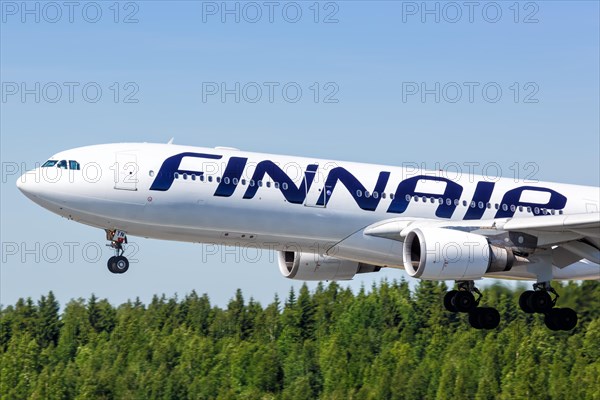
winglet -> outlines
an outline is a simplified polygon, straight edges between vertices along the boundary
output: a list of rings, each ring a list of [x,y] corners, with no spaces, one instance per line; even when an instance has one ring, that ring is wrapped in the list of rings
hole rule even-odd
[[[169,145],[173,143],[174,139],[174,137],[172,137],[167,143],[168,145],[169,143]]]

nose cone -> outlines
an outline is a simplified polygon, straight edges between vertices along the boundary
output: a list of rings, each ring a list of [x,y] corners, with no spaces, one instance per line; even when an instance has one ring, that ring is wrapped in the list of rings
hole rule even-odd
[[[35,178],[34,174],[30,172],[25,173],[18,178],[16,182],[17,188],[27,197],[33,200],[36,197],[37,191],[39,185],[36,186]]]

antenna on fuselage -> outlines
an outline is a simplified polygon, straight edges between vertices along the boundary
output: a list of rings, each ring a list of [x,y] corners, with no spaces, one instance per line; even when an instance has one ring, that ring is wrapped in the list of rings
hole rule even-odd
[[[174,137],[172,137],[167,143],[168,145],[169,143],[169,145],[173,143],[174,139]]]

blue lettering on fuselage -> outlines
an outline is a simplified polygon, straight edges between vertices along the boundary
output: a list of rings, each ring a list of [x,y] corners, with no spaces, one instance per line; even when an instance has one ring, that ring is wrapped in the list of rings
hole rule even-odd
[[[474,220],[481,219],[491,198],[495,183],[491,182],[481,181],[477,184],[472,200],[466,213],[463,219],[468,220]],[[481,203],[486,206],[480,207]]]
[[[348,171],[344,168],[340,167],[336,167],[330,171],[326,180],[325,185],[317,201],[317,205],[322,206],[326,206],[335,188],[338,181],[344,185],[359,207],[364,210],[375,211],[381,199],[379,194],[384,192],[391,172],[380,172],[377,182],[373,191],[369,193],[365,187]],[[372,193],[378,193],[375,195]]]
[[[405,213],[414,196],[437,200],[436,217],[450,219],[456,210],[464,188],[458,183],[442,177],[420,175],[403,180],[398,185],[393,198],[386,212],[400,214]],[[375,211],[383,197],[391,172],[384,171],[380,172],[373,191],[368,191],[362,183],[347,169],[338,166],[329,172],[316,204],[322,206],[327,205],[338,183],[343,185],[360,208],[369,211]],[[276,183],[275,187],[280,191],[288,202],[295,204],[303,204],[314,180],[318,167],[317,163],[307,165],[302,182],[298,185],[278,166],[273,161],[265,160],[258,163],[242,199],[254,199],[266,174]],[[513,217],[518,207],[530,207],[534,215],[544,215],[543,210],[562,210],[566,206],[567,198],[561,194],[549,188],[530,186],[522,186],[507,191],[504,195],[494,218]],[[159,171],[150,188],[156,191],[168,191],[172,185],[176,174],[191,174],[202,176],[205,172],[179,169],[183,157],[191,157],[215,160],[223,159],[221,155],[185,152],[167,158],[162,164]],[[213,196],[228,197],[232,196],[240,184],[248,159],[244,157],[230,157]],[[482,218],[486,210],[490,208],[490,202],[496,183],[480,181],[477,185],[471,201],[463,218],[467,220],[476,220]],[[416,190],[420,180],[446,183],[444,193],[430,193]],[[550,194],[549,200],[545,203],[524,202],[520,200],[524,191],[535,191]]]
[[[424,175],[420,175],[404,180],[398,185],[395,196],[388,209],[387,212],[400,214],[405,212],[410,202],[412,196],[440,197],[444,199],[437,208],[435,215],[440,218],[451,218],[457,206],[457,203],[463,191],[463,187],[457,183],[442,177],[436,177]],[[427,180],[447,183],[443,194],[438,194],[416,191],[417,184],[421,180]]]
[[[241,177],[248,158],[235,157],[231,157],[226,167],[222,177],[221,181],[214,194],[216,196],[228,197],[232,195],[237,187],[237,183]]]
[[[202,175],[203,171],[180,170],[179,167],[181,162],[184,157],[193,157],[217,160],[223,157],[219,155],[188,152],[177,154],[166,159],[161,166],[156,178],[151,185],[150,190],[163,191],[167,191],[171,186],[175,178],[175,173],[185,173]]]
[[[248,187],[243,197],[245,199],[250,199],[255,196],[260,187],[258,183],[263,180],[265,174],[269,176],[273,181],[278,183],[278,188],[288,202],[301,205],[304,201],[307,193],[313,182],[318,165],[314,164],[308,165],[301,184],[298,187],[289,176],[278,166],[273,162],[269,160],[259,162],[251,179],[256,185]]]
[[[515,214],[516,208],[520,206],[527,207],[531,207],[533,214],[537,216],[544,214],[541,209],[546,209],[561,210],[566,206],[567,198],[561,194],[549,188],[529,186],[523,186],[507,191],[504,195],[498,211],[495,216],[495,218],[502,218],[511,217]],[[524,202],[520,201],[520,197],[525,190],[543,192],[550,194],[550,198],[547,203],[540,203]]]

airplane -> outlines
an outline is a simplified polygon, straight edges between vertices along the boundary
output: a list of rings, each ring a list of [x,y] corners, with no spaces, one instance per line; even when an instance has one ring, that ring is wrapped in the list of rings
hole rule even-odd
[[[378,272],[383,268],[404,269],[409,276],[425,280],[456,281],[456,288],[445,293],[443,304],[447,311],[468,314],[469,325],[477,329],[495,329],[501,321],[497,309],[483,306],[482,295],[474,282],[487,278],[535,281],[531,290],[524,291],[518,302],[524,313],[543,314],[546,326],[552,330],[572,330],[577,324],[577,314],[573,309],[557,307],[558,293],[550,286],[553,280],[600,280],[600,188],[556,183],[537,182],[437,171],[424,171],[401,167],[247,152],[228,147],[206,148],[166,143],[123,143],[86,146],[56,153],[40,166],[23,174],[17,181],[17,187],[24,195],[39,205],[70,220],[105,230],[107,240],[116,253],[106,262],[110,273],[121,274],[128,270],[129,262],[124,253],[129,235],[166,240],[223,244],[276,251],[280,271],[285,278],[301,280],[350,280],[357,274]]]

